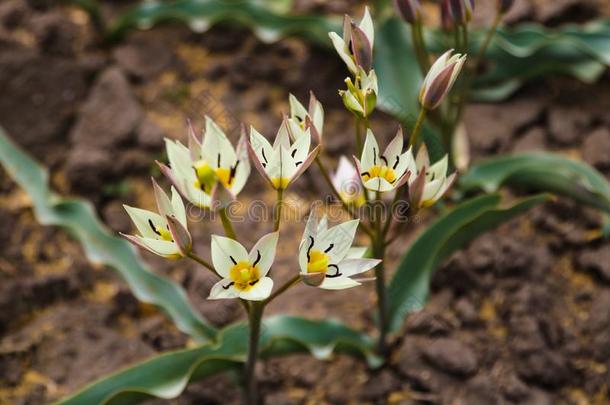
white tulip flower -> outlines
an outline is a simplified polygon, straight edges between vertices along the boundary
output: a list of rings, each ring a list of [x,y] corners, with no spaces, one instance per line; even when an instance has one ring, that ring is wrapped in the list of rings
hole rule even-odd
[[[331,180],[334,187],[343,201],[348,204],[352,204],[358,207],[362,206],[365,202],[365,196],[360,179],[359,172],[349,159],[344,156],[341,156],[337,169],[331,176]]]
[[[272,146],[263,135],[262,135],[252,127],[250,133],[250,141],[248,145],[251,158],[255,166],[263,176],[269,181],[273,188],[278,189],[285,189],[293,182],[308,168],[315,158],[319,149],[319,145],[310,152],[309,151],[311,140],[310,130],[306,129],[303,135],[299,137],[292,144],[290,139],[287,119],[285,119],[282,123]]]
[[[344,19],[343,32],[343,38],[334,32],[330,32],[329,36],[337,52],[348,68],[354,75],[358,74],[358,66],[368,72],[371,69],[374,40],[374,28],[372,19],[368,7],[365,7],[365,11],[362,19],[359,25],[354,24],[350,17],[346,15]]]
[[[279,233],[275,232],[263,236],[248,253],[242,245],[233,239],[212,234],[211,250],[212,260],[215,270],[223,279],[213,286],[208,299],[223,299],[240,298],[245,300],[260,301],[269,297],[273,287],[273,280],[267,276],[275,257]]]
[[[224,133],[211,118],[206,116],[206,126],[203,141],[199,142],[192,128],[189,128],[189,148],[179,142],[166,139],[166,146],[170,167],[160,164],[162,171],[188,201],[197,206],[205,208],[212,206],[212,195],[216,186],[220,184],[234,197],[242,190],[250,173],[250,167],[245,136],[240,139],[236,150]]]
[[[153,179],[153,188],[159,213],[124,205],[125,209],[141,235],[130,235],[120,234],[132,243],[162,257],[171,258],[177,258],[185,255],[185,250],[190,249],[190,235],[187,229],[187,220],[185,206],[179,194],[173,186],[171,190],[171,200]],[[181,241],[188,239],[188,243],[179,244],[175,241]],[[186,234],[186,238],[181,236]]]
[[[402,154],[403,142],[402,130],[398,131],[395,137],[386,148],[383,154],[380,154],[379,146],[372,131],[368,128],[366,139],[363,148],[361,161],[354,157],[363,184],[366,189],[378,192],[386,192],[394,190],[404,184],[408,179],[411,174],[408,169],[412,165],[413,159],[411,149]]]
[[[424,144],[418,152],[416,159],[410,162],[409,169],[413,174],[409,181],[409,198],[413,206],[419,208],[424,208],[432,205],[446,193],[456,179],[457,174],[453,173],[447,177],[448,163],[448,156],[446,155],[431,166],[427,149]]]
[[[362,259],[367,248],[351,248],[359,222],[359,220],[351,220],[330,228],[325,215],[319,223],[315,215],[311,212],[299,248],[299,263],[301,277],[305,283],[325,289],[333,290],[350,288],[362,284],[351,277],[374,268],[382,260],[372,259]]]
[[[290,113],[288,121],[290,132],[292,139],[297,139],[302,136],[305,136],[306,130],[310,129],[312,136],[317,143],[321,143],[323,131],[324,119],[324,108],[311,91],[310,95],[309,108],[307,109],[301,104],[295,96],[291,94],[289,95]]]

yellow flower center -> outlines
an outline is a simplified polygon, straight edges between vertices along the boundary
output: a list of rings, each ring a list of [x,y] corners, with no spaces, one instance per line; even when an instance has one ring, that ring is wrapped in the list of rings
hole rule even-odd
[[[366,172],[362,174],[363,181],[367,181],[373,178],[382,178],[392,184],[396,181],[396,175],[393,169],[387,166],[374,165]]]
[[[169,229],[165,228],[166,227],[157,226],[153,223],[151,219],[150,220],[149,218],[148,223],[151,228],[162,240],[169,241],[173,241],[173,238]]]
[[[200,160],[193,165],[197,178],[195,181],[195,186],[209,195],[217,181],[221,182],[225,188],[230,188],[234,180],[234,173],[231,169],[222,167],[215,169],[211,167],[208,163],[203,160]]]
[[[317,250],[313,250],[309,252],[309,258],[307,266],[307,273],[319,273],[321,272],[326,273],[330,262],[330,257],[322,251]]]
[[[247,291],[251,289],[258,282],[260,278],[258,268],[252,265],[247,261],[240,261],[232,267],[229,273],[229,277],[234,282],[233,286],[240,291]]]
[[[272,178],[271,180],[272,184],[275,189],[286,189],[288,185],[290,180],[288,178],[282,177],[280,178]]]

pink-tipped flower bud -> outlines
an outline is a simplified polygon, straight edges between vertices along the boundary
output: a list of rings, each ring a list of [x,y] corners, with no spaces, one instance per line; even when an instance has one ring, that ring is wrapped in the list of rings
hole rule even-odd
[[[420,91],[419,100],[423,108],[430,110],[437,108],[442,102],[451,89],[457,78],[461,70],[466,59],[466,55],[456,54],[452,56],[453,50],[449,50],[438,58],[432,66],[425,78]]]
[[[498,0],[498,8],[499,12],[504,14],[505,13],[509,11],[509,10],[512,6],[514,2],[514,0]]]
[[[474,0],[449,0],[449,11],[450,9],[452,19],[455,24],[467,24],[472,18],[474,10]]]
[[[413,24],[417,22],[421,19],[421,5],[419,0],[394,0],[394,4],[397,11],[403,20],[409,23]]]

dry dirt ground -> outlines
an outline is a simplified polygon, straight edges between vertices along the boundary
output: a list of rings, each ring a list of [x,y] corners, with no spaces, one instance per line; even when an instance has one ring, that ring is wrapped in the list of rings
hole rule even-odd
[[[52,169],[54,187],[62,193],[90,198],[107,224],[115,231],[132,231],[122,203],[153,208],[148,177],[160,177],[152,162],[163,157],[163,137],[185,139],[184,121],[188,116],[201,128],[203,114],[210,114],[235,138],[241,121],[252,124],[264,134],[273,134],[286,110],[288,91],[304,99],[312,88],[325,105],[327,149],[334,160],[351,145],[353,125],[336,94],[346,73],[337,57],[292,38],[267,46],[245,31],[217,27],[204,34],[194,34],[181,27],[165,27],[133,34],[113,48],[101,47],[85,15],[76,9],[53,6],[44,1],[6,0],[0,4],[0,123],[16,141]],[[260,366],[261,387],[268,404],[401,404],[424,403],[461,404],[604,404],[610,402],[610,247],[598,238],[599,215],[560,198],[482,237],[449,260],[434,276],[432,297],[425,309],[408,320],[402,341],[385,369],[372,373],[359,361],[343,356],[326,363],[299,356],[268,361]],[[60,397],[105,374],[162,351],[183,347],[188,339],[154,308],[137,302],[113,270],[88,265],[78,244],[61,230],[37,225],[27,197],[0,171],[0,404],[43,404]],[[507,102],[490,105],[471,105],[465,115],[475,159],[512,151],[550,149],[583,159],[610,174],[610,77],[591,87],[560,77],[530,84]],[[285,312],[319,318],[335,317],[363,330],[372,330],[373,286],[333,293],[298,286],[272,304],[268,313]],[[205,272],[184,261],[166,261],[145,253],[144,258],[159,272],[183,284],[196,308],[219,327],[242,317],[238,303],[205,301],[212,281]],[[609,15],[603,1],[537,1],[519,1],[510,21],[533,19],[551,24]],[[221,376],[191,385],[176,404],[229,404],[239,402],[239,392],[228,378]],[[282,245],[275,269],[277,279],[287,279],[295,270],[293,253],[303,227],[296,217],[283,230]],[[327,193],[314,168],[289,192],[289,200],[304,214],[312,197]],[[193,226],[197,252],[209,256],[209,233],[219,232],[217,224],[198,223]],[[346,13],[355,5],[340,1],[322,2],[299,1],[300,8]],[[271,224],[248,221],[237,224],[239,236],[249,245]],[[244,194],[246,200],[274,201],[255,172]],[[373,121],[374,131],[387,139],[396,129],[396,122],[380,113]],[[412,231],[390,251],[389,268],[399,259],[402,246],[414,237]],[[120,5],[107,5],[110,14]]]

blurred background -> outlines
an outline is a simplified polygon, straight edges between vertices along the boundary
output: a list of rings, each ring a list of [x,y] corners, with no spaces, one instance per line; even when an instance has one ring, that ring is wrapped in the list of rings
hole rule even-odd
[[[150,17],[158,4],[116,0],[97,3],[87,1],[1,0],[0,5],[0,124],[10,137],[50,170],[51,184],[58,193],[88,199],[111,230],[130,233],[133,228],[121,204],[154,208],[149,177],[161,178],[153,160],[165,160],[163,137],[186,140],[186,118],[201,130],[204,115],[210,115],[236,141],[242,121],[272,138],[288,108],[289,92],[305,103],[311,89],[324,105],[326,150],[335,162],[342,153],[352,154],[354,123],[337,93],[348,73],[324,35],[302,35],[303,28],[286,38],[264,27],[225,21],[173,14],[182,22]],[[328,363],[301,356],[265,361],[259,374],[268,404],[400,404],[423,403],[474,404],[604,404],[610,402],[610,247],[599,240],[600,214],[565,199],[556,199],[484,236],[453,256],[434,276],[431,301],[408,321],[404,340],[389,368],[373,373],[361,363],[345,356]],[[122,279],[109,268],[89,264],[78,242],[60,229],[37,224],[29,197],[0,170],[0,404],[42,404],[57,399],[103,375],[163,351],[182,347],[190,342],[154,307],[138,302]],[[603,63],[591,56],[566,67],[546,66],[534,75],[545,55],[527,63],[517,78],[494,83],[495,96],[481,97],[467,105],[464,118],[472,161],[499,154],[536,150],[555,151],[584,160],[610,178],[610,78]],[[351,291],[329,292],[299,287],[272,304],[269,313],[285,312],[310,316],[340,318],[356,328],[372,330],[373,284]],[[532,22],[552,29],[610,19],[610,3],[605,0],[517,0],[504,21],[510,27]],[[182,284],[196,308],[219,327],[242,317],[238,303],[205,301],[214,280],[191,264],[142,254],[155,271]],[[245,1],[228,2],[254,4],[280,14],[326,16],[336,23],[346,13],[359,18],[365,2],[343,0]],[[239,392],[228,377],[220,376],[190,386],[180,399],[152,403],[199,404],[238,404]],[[290,189],[289,200],[306,213],[309,202],[328,192],[314,167]],[[294,253],[303,227],[296,223],[284,230],[285,246],[276,262],[278,278],[295,272]],[[377,111],[371,122],[377,136],[388,141],[401,123],[389,114]],[[243,196],[245,202],[275,200],[254,170]],[[200,223],[193,227],[197,251],[209,258],[209,234],[220,230],[217,224]],[[269,229],[269,224],[247,221],[236,225],[248,246]],[[493,18],[496,1],[478,0],[473,27],[487,27]],[[438,26],[438,3],[424,2],[425,17],[430,26]],[[388,254],[396,261],[420,225],[416,225]],[[610,47],[610,30],[593,45]]]

